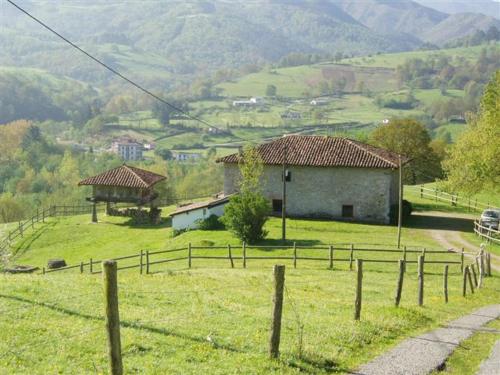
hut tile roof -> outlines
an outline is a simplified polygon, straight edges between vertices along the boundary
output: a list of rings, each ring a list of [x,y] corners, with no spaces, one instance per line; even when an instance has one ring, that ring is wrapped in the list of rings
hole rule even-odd
[[[165,179],[166,177],[160,175],[146,170],[129,166],[125,164],[121,166],[104,172],[95,176],[87,178],[79,182],[78,186],[87,185],[113,186],[135,188],[149,188],[155,184]]]

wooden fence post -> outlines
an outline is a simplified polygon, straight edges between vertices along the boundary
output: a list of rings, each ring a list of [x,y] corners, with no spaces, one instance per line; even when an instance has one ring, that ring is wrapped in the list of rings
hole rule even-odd
[[[474,266],[474,264],[471,264],[469,267],[472,272],[472,274],[474,281],[474,285],[477,289],[478,283],[478,281],[476,273]]]
[[[436,186],[435,191],[435,200],[437,203],[438,199],[438,191]]]
[[[43,209],[42,212],[42,222],[45,223],[45,209]]]
[[[45,267],[43,267],[42,270],[42,274],[45,275],[46,271]]]
[[[228,245],[228,257],[230,261],[231,267],[232,268],[234,268],[234,263],[232,255],[231,245],[229,243]]]
[[[420,198],[423,198],[423,191],[424,187],[425,186],[421,185],[420,190]]]
[[[333,269],[333,247],[331,244],[329,247],[329,269]]]
[[[23,228],[24,230],[23,225],[23,224],[20,220],[19,225],[19,231],[22,238],[23,236]]]
[[[294,268],[297,268],[297,251],[296,242],[294,242],[293,245],[293,255],[294,253],[293,258],[294,256],[293,261]]]
[[[403,284],[405,269],[405,260],[401,259],[399,261],[399,274],[398,278],[396,294],[395,299],[395,306],[398,307],[400,303],[402,292]]]
[[[467,276],[469,283],[471,293],[474,294],[474,288],[472,279],[471,274],[471,266],[467,266]]]
[[[283,301],[283,296],[285,276],[285,265],[274,265],[274,285],[273,306],[273,310],[271,330],[270,343],[269,350],[269,354],[271,358],[277,358],[279,355],[280,335],[281,331],[281,324]]]
[[[84,271],[84,263],[83,262],[84,261],[80,262],[80,273],[83,273]]]
[[[123,375],[123,369],[121,351],[120,324],[118,298],[117,267],[116,261],[107,260],[102,263],[103,273],[104,290],[106,305],[105,311],[106,313],[106,326],[108,341],[109,365],[110,373],[113,375]]]
[[[445,303],[448,303],[448,272],[449,266],[447,265],[444,266],[443,283],[443,288]]]
[[[403,268],[404,266],[403,271],[404,272],[406,272],[406,268],[407,254],[407,248],[405,245],[403,248],[403,262],[404,260]]]
[[[192,266],[192,245],[190,241],[188,244],[188,268],[191,268]]]
[[[92,258],[90,258],[89,263],[90,274],[94,273],[93,272],[93,262]]]
[[[461,271],[463,274],[464,268],[464,249],[462,246],[461,253]]]
[[[363,260],[359,259],[356,259],[357,273],[356,293],[355,302],[355,308],[354,319],[356,320],[360,320],[361,309],[362,303],[362,289],[363,267]]]
[[[144,252],[142,249],[140,252],[140,273],[142,276],[143,272],[143,260]]]
[[[488,253],[486,253],[486,258],[487,272],[488,276],[492,277],[491,268],[491,255],[488,251]]]
[[[33,230],[34,228],[34,216],[32,216],[31,219],[31,224]]]
[[[149,250],[146,250],[146,274],[149,274],[150,270],[149,252]]]
[[[246,268],[246,243],[244,242],[242,243],[243,263],[243,268]]]
[[[481,249],[480,254],[479,264],[479,268],[478,273],[479,273],[478,288],[481,288],[483,283],[484,273],[484,250]]]
[[[418,256],[418,305],[421,306],[423,305],[424,295],[424,264],[425,260],[423,255]]]
[[[350,252],[349,267],[352,272],[353,267],[354,253],[354,246],[352,243],[350,246],[351,251]]]
[[[466,267],[463,271],[463,276],[462,293],[463,297],[467,296],[466,295],[467,278],[468,276],[468,268]]]

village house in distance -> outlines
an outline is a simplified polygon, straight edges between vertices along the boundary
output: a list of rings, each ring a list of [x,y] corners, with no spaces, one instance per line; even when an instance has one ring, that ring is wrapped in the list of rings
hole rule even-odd
[[[372,222],[389,223],[390,206],[398,203],[399,193],[399,180],[398,175],[399,155],[389,151],[346,138],[321,136],[290,135],[262,145],[257,148],[264,164],[264,168],[261,185],[263,195],[268,198],[275,214],[282,213],[282,175],[284,160],[286,165],[286,211],[288,216],[297,217],[347,219]],[[240,176],[238,164],[241,155],[237,153],[216,160],[224,164],[224,196],[237,193]]]
[[[113,142],[111,147],[111,151],[116,154],[120,156],[124,161],[138,161],[143,159],[143,145],[135,140],[128,138],[124,138],[122,139],[118,139]]]

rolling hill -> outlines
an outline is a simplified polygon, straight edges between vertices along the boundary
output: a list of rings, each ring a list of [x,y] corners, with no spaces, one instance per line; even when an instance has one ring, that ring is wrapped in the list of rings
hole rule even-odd
[[[438,1],[434,0],[414,0],[417,2],[430,8],[432,8],[442,12],[450,14],[463,13],[478,13],[493,17],[500,19],[500,2],[493,0],[476,0],[472,1],[462,0],[442,0]]]
[[[340,52],[351,55],[364,55],[382,52],[406,51],[418,48],[425,41],[442,41],[459,37],[492,24],[491,19],[474,14],[451,16],[410,1],[392,2],[370,0],[361,2],[350,0],[319,0],[213,1],[186,2],[170,1],[167,6],[155,1],[131,2],[111,2],[99,0],[81,2],[23,1],[19,3],[31,13],[110,65],[148,85],[163,89],[175,82],[191,82],[194,76],[204,76],[222,68],[259,64],[274,63],[291,53],[330,55]],[[92,83],[108,83],[112,78],[111,74],[71,48],[7,3],[2,3],[0,39],[2,50],[0,65],[11,65],[40,68]],[[459,28],[453,20],[460,21]]]

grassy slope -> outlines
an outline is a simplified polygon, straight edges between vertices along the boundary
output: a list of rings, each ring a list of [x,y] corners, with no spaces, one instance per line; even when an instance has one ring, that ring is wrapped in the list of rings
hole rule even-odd
[[[425,308],[416,307],[417,283],[415,265],[409,265],[401,309],[391,307],[396,277],[396,266],[365,264],[362,322],[352,322],[355,272],[349,272],[346,263],[337,263],[333,272],[326,269],[327,262],[308,263],[301,261],[295,271],[288,260],[281,361],[270,361],[266,358],[271,296],[271,262],[249,260],[249,269],[243,270],[239,261],[233,271],[227,262],[195,260],[193,270],[186,270],[184,262],[165,266],[152,266],[153,275],[140,277],[136,271],[120,271],[120,308],[125,369],[131,372],[191,374],[205,372],[216,374],[239,373],[323,373],[353,369],[403,338],[437,326],[478,306],[492,303],[500,297],[498,277],[487,279],[485,290],[463,299],[460,295],[461,277],[453,265],[450,280],[450,304],[444,305],[441,295],[441,266],[427,266]],[[38,276],[3,276],[0,285],[0,310],[4,317],[0,323],[0,352],[4,356],[0,362],[3,371],[12,373],[83,372],[104,372],[106,367],[105,338],[102,321],[101,277],[67,272]],[[171,239],[169,227],[149,228],[129,228],[122,218],[104,218],[98,225],[90,225],[88,215],[54,220],[39,229],[23,246],[24,252],[18,261],[40,264],[50,257],[64,256],[69,262],[132,253],[142,248],[176,247],[191,242],[199,244],[211,241],[219,244],[236,243],[235,238],[224,231],[192,231]],[[394,244],[395,227],[319,221],[289,220],[288,233],[290,239],[302,244],[351,242]],[[436,245],[426,234],[419,223],[411,223],[415,228],[404,229],[404,241],[432,247]],[[272,218],[266,227],[270,233],[268,243],[275,243],[280,235],[280,221]],[[299,326],[303,326],[302,355],[298,356]]]
[[[477,57],[482,49],[491,46],[478,45],[480,46],[464,47],[438,50],[434,51],[417,51],[403,52],[395,54],[387,54],[373,55],[369,57],[362,57],[350,58],[342,60],[342,63],[350,64],[358,66],[379,67],[388,67],[395,68],[409,58],[419,58],[424,59],[429,56],[443,54],[452,58],[463,57],[470,61],[477,59]],[[500,46],[499,42],[496,46]]]

